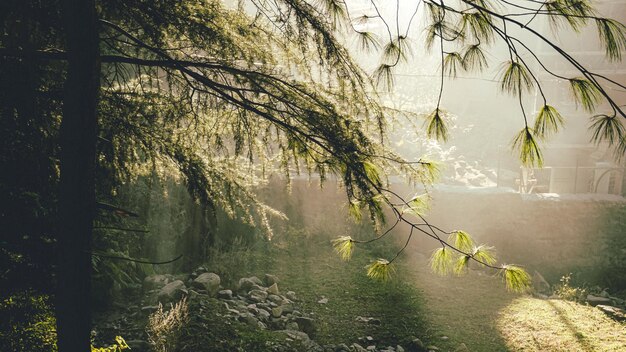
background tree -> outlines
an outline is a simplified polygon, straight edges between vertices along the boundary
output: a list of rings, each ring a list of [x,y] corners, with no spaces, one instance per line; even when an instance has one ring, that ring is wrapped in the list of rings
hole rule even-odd
[[[383,62],[373,76],[386,85],[393,83],[393,69],[411,50],[395,18],[396,29],[378,12],[360,19],[349,17],[350,3],[328,0],[321,8],[299,0],[273,2],[254,1],[251,9],[242,4],[227,7],[218,1],[123,1],[87,2],[67,1],[7,1],[1,7],[3,32],[0,42],[3,80],[2,93],[3,132],[9,136],[3,146],[7,152],[20,143],[34,147],[33,138],[20,136],[16,124],[29,133],[49,132],[46,138],[51,159],[38,163],[46,169],[45,189],[55,189],[60,165],[58,231],[53,232],[60,260],[57,270],[57,318],[60,350],[73,351],[89,348],[91,243],[96,206],[95,191],[113,196],[117,185],[133,181],[140,175],[181,176],[192,195],[203,204],[214,205],[247,222],[260,225],[271,237],[268,216],[283,216],[259,201],[250,187],[277,168],[288,176],[295,170],[318,175],[323,181],[329,173],[341,177],[352,213],[358,217],[365,210],[381,231],[373,239],[338,238],[334,245],[344,258],[350,258],[354,245],[382,238],[402,222],[410,226],[407,244],[415,232],[431,237],[442,245],[432,258],[432,267],[440,272],[462,272],[471,260],[500,271],[511,289],[524,290],[530,282],[526,273],[518,267],[497,265],[488,247],[476,245],[466,232],[443,230],[427,222],[423,215],[429,197],[421,195],[407,199],[389,189],[387,175],[402,175],[412,184],[429,184],[436,178],[437,165],[429,160],[406,161],[386,146],[386,115],[392,113],[378,103],[367,74],[361,70],[337,37],[337,26],[359,20],[382,20],[390,37],[383,49]],[[529,50],[522,39],[510,35],[505,26],[513,24],[544,40],[530,24],[518,21],[519,16],[545,16],[577,28],[589,19],[597,22],[610,59],[619,59],[624,45],[624,25],[594,15],[588,2],[574,0],[540,4],[533,8],[515,4],[494,8],[483,2],[423,2],[430,15],[428,44],[440,43],[443,72],[484,67],[483,44],[500,39],[509,50],[510,60],[502,74],[502,88],[520,97],[531,85],[541,86],[519,54],[519,50]],[[605,96],[614,113],[596,117],[596,138],[614,143],[623,154],[622,111],[599,81],[624,86],[589,71],[556,45],[551,46],[580,71],[583,78],[569,78],[575,97],[590,111],[600,96]],[[546,104],[532,129],[523,111],[525,126],[514,143],[524,164],[540,163],[541,157],[536,140],[559,127],[559,113]],[[439,104],[426,123],[429,137],[447,138],[445,117]],[[396,257],[374,261],[367,271],[371,278],[388,278]],[[19,94],[10,91],[23,80],[18,72],[43,72],[27,80]],[[390,207],[394,219],[390,227],[384,228],[384,206]],[[357,31],[364,45],[375,45],[371,34]],[[467,44],[463,52],[448,51],[446,45]],[[21,180],[8,180],[6,192]],[[30,188],[42,192],[36,184]]]

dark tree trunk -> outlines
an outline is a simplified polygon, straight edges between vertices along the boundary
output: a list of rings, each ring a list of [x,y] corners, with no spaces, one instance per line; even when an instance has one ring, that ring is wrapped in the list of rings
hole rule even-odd
[[[59,254],[57,281],[57,303],[56,307],[58,346],[60,352],[87,352],[90,348],[91,313],[90,301],[91,293],[91,250],[93,221],[95,213],[95,164],[97,128],[96,108],[98,99],[100,69],[96,9],[94,0],[62,0],[62,8],[68,58],[67,77],[65,84],[63,115],[60,131],[61,144],[60,165]]]

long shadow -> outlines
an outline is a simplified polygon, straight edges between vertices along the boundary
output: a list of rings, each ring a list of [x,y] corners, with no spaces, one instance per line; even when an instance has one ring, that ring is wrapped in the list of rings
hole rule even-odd
[[[556,311],[560,321],[565,324],[568,329],[576,339],[582,349],[586,352],[592,352],[597,350],[592,347],[585,337],[583,333],[579,331],[573,323],[568,317],[566,312],[562,309],[555,305],[552,301],[548,301],[548,304]]]

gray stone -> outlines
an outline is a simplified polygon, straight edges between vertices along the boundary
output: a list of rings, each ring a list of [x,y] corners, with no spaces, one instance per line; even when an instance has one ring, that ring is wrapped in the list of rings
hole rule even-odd
[[[401,345],[397,345],[396,347],[396,351],[399,352],[405,352],[405,350]]]
[[[231,290],[220,290],[219,292],[218,290],[217,296],[218,298],[223,299],[229,300],[232,299],[232,294],[233,294]]]
[[[351,347],[352,351],[357,352],[367,352],[367,350],[357,343],[353,343],[350,347]]]
[[[238,291],[241,292],[247,292],[252,289],[252,286],[256,284],[251,280],[248,278],[241,278],[238,283],[237,288]]]
[[[437,346],[433,345],[430,345],[426,347],[427,351],[429,352],[433,352],[440,351],[440,350]]]
[[[285,328],[288,330],[300,330],[300,328],[297,323],[298,322],[292,321],[288,321]]]
[[[329,298],[325,298],[325,297],[323,298],[317,301],[319,302],[316,303],[323,304],[327,304],[329,300],[327,299]]]
[[[259,320],[250,313],[243,313],[239,316],[238,320],[245,323],[250,326],[253,327],[259,327]]]
[[[142,283],[142,290],[145,292],[156,289],[160,289],[166,285],[169,281],[169,280],[168,276],[164,275],[153,275],[145,277]]]
[[[254,276],[247,278],[255,284],[261,286],[263,285],[263,283],[258,277]]]
[[[310,336],[314,336],[316,333],[317,328],[316,327],[315,320],[311,318],[303,317],[296,317],[295,320],[302,331],[306,333]]]
[[[162,303],[167,303],[180,300],[187,294],[186,285],[180,280],[176,280],[166,285],[159,291],[158,296],[158,301]]]
[[[279,279],[277,276],[269,274],[265,274],[264,278],[265,280],[265,285],[270,286],[276,283],[279,283],[280,280]]]
[[[292,301],[297,301],[297,297],[295,292],[291,291],[289,291],[285,293],[286,298]]]
[[[376,350],[376,346],[374,345],[370,345],[366,347],[366,350],[369,351],[374,351]]]
[[[220,284],[220,278],[217,274],[213,273],[204,273],[200,275],[193,281],[192,286],[199,289],[207,291],[209,295],[213,296],[218,292]]]
[[[279,294],[279,290],[277,285],[278,284],[274,283],[272,285],[268,287],[266,291],[270,294],[277,295]]]
[[[267,292],[266,292],[262,290],[251,290],[248,295],[249,299],[254,302],[263,302],[267,299],[268,295]]]
[[[613,302],[609,299],[611,298],[596,296],[589,294],[586,299],[589,304],[593,306],[602,305],[611,305],[612,303]]]
[[[427,351],[427,350],[424,344],[419,338],[414,338],[416,339],[413,339],[407,348],[409,352],[423,352]]]
[[[258,309],[258,316],[260,320],[265,322],[269,320],[270,314],[267,310],[263,309]]]
[[[282,315],[283,311],[281,307],[276,307],[271,309],[271,315],[276,318],[280,317]]]
[[[269,294],[267,298],[268,301],[278,304],[282,304],[284,300],[279,296],[275,294]],[[266,292],[269,292],[269,288],[268,291]]]

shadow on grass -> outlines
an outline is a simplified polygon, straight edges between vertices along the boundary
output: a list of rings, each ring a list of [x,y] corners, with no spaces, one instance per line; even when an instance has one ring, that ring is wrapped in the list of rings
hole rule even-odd
[[[583,332],[580,331],[569,317],[567,312],[553,303],[552,301],[547,301],[548,303],[554,310],[559,319],[566,327],[578,343],[581,350],[586,352],[590,352],[597,351],[597,346],[592,346],[590,342],[586,338]]]

